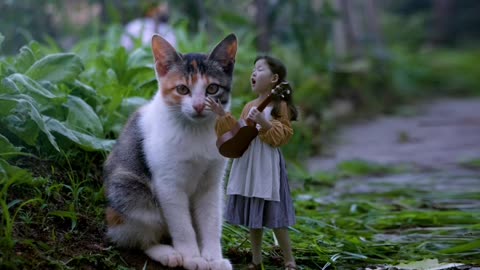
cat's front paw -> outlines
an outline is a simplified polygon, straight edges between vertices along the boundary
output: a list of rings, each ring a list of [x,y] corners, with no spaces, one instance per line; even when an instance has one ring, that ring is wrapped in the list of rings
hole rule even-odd
[[[211,270],[231,270],[233,269],[231,264],[229,260],[225,259],[221,259],[217,260],[213,260],[209,261],[210,269]]]
[[[182,266],[183,262],[183,259],[180,253],[176,251],[173,247],[165,245],[158,245],[156,246],[150,247],[149,249],[145,250],[145,253],[152,259],[161,263],[162,265],[167,266],[172,268]]]
[[[209,264],[204,258],[200,257],[183,257],[183,267],[188,270],[208,270],[210,269]]]

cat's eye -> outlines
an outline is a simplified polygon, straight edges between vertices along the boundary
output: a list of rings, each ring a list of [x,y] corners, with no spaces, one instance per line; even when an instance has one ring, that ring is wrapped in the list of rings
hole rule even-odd
[[[207,94],[208,94],[212,95],[217,93],[219,90],[220,86],[216,84],[210,84],[206,89]]]
[[[181,95],[186,95],[190,93],[190,89],[187,86],[183,85],[179,85],[177,86],[176,87],[176,91]]]

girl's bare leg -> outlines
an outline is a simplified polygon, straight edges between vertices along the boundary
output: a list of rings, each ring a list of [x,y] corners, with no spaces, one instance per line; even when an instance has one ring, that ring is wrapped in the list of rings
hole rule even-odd
[[[295,266],[295,260],[292,251],[291,244],[287,228],[279,228],[273,230],[278,241],[283,254],[285,265],[290,265]]]
[[[263,229],[250,229],[250,239],[252,246],[252,263],[257,265],[261,264],[262,260],[261,245],[262,243]]]

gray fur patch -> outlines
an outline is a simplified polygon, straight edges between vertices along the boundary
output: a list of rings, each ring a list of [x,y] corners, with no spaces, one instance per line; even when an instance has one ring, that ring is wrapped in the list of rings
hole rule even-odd
[[[134,211],[137,209],[151,209],[157,207],[158,203],[151,191],[150,185],[151,179],[151,174],[145,160],[145,156],[143,148],[143,137],[138,124],[140,115],[137,111],[131,118],[125,127],[114,148],[107,160],[104,167],[104,182],[108,201],[110,206],[117,211],[123,214],[129,211]]]

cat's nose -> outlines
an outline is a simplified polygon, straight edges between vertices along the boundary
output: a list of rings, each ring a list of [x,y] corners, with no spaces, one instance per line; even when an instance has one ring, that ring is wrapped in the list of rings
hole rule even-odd
[[[199,104],[197,104],[193,105],[193,106],[195,110],[198,114],[201,114],[205,107],[205,104],[203,103]]]

